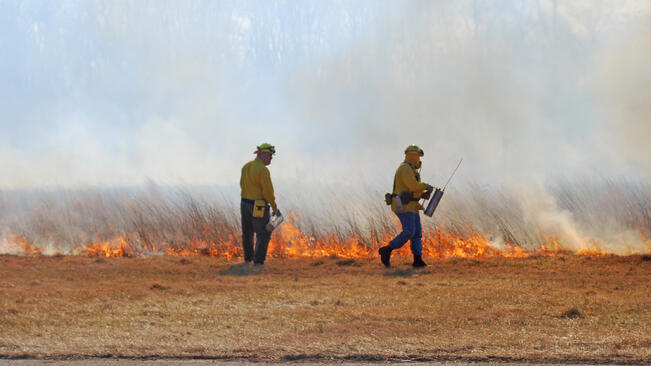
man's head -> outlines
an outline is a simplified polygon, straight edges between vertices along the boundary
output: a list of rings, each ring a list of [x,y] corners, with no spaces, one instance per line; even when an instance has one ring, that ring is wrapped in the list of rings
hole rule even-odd
[[[405,150],[405,156],[406,160],[410,162],[416,166],[418,168],[420,168],[421,164],[420,157],[424,156],[424,152],[421,148],[414,144],[410,144]]]
[[[257,150],[253,153],[257,154],[257,158],[261,160],[264,164],[264,165],[268,165],[270,164],[274,154],[275,154],[275,147],[268,143],[264,143],[259,146],[257,146]]]

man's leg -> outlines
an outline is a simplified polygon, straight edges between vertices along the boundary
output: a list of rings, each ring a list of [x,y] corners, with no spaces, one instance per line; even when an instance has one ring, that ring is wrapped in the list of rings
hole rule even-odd
[[[379,252],[381,261],[385,266],[390,267],[390,259],[391,253],[393,249],[397,249],[403,246],[414,234],[415,228],[414,218],[416,214],[411,212],[407,212],[405,213],[397,213],[397,215],[400,220],[402,227],[402,232],[395,237],[389,244],[383,247],[379,248],[378,252]]]
[[[415,227],[414,233],[410,240],[411,241],[410,246],[413,256],[422,256],[422,228],[420,219],[420,215],[417,213],[415,217],[414,224],[414,229]]]
[[[408,241],[413,237],[416,231],[416,219],[418,216],[418,214],[411,212],[406,212],[404,213],[398,213],[397,215],[400,220],[402,227],[402,232],[397,235],[394,239],[390,241],[389,246],[393,249],[399,249]]]
[[[254,263],[259,264],[264,264],[271,235],[266,229],[266,225],[269,221],[270,215],[270,209],[267,204],[263,218],[253,218],[253,228],[256,234],[256,241],[255,250]]]
[[[244,258],[244,262],[251,262],[253,259],[253,235],[254,237],[253,218],[252,216],[253,212],[253,204],[241,201],[241,216],[242,238],[242,242]]]
[[[420,216],[421,215],[417,214],[415,222],[416,229],[414,235],[411,239],[411,243],[410,247],[414,258],[413,267],[423,267],[427,265],[422,259],[422,228],[420,220]]]

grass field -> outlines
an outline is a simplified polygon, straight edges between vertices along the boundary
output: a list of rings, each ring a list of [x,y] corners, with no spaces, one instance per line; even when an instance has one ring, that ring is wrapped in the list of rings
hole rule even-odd
[[[506,360],[533,362],[588,362],[651,363],[651,262],[649,256],[597,257],[567,255],[559,257],[464,259],[429,259],[430,266],[423,270],[412,270],[406,257],[397,257],[394,269],[384,269],[377,259],[270,259],[262,270],[232,260],[204,257],[94,258],[72,256],[0,257],[0,357],[66,358],[71,357],[187,357],[262,360]]]

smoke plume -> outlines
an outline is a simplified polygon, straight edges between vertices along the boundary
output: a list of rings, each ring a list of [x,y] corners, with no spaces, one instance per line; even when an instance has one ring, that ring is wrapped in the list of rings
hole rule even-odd
[[[644,251],[647,245],[637,232],[640,223],[613,216],[601,227],[587,208],[599,210],[585,192],[609,192],[629,186],[641,204],[648,203],[648,180],[651,176],[650,121],[651,6],[646,1],[561,1],[499,2],[468,0],[449,2],[415,1],[380,3],[374,1],[336,2],[243,1],[232,4],[197,1],[115,2],[93,1],[0,3],[0,43],[10,56],[2,58],[0,161],[6,172],[0,178],[3,190],[40,187],[139,186],[148,179],[167,185],[218,185],[236,201],[240,166],[251,158],[255,145],[268,140],[279,150],[271,168],[280,203],[338,226],[338,207],[347,205],[351,218],[368,211],[368,203],[390,189],[394,171],[407,144],[416,143],[425,150],[423,180],[440,187],[461,157],[465,160],[440,209],[459,216],[434,222],[471,220],[500,242],[513,233],[523,242],[538,242],[531,228],[559,237],[563,244],[576,250],[596,245],[586,238],[599,238],[612,252]],[[513,216],[511,232],[495,221],[483,221],[478,190],[489,196],[508,198],[508,212],[499,198],[486,200],[484,210]],[[567,181],[582,202],[570,207],[559,186]],[[623,212],[643,212],[627,203],[610,205]],[[328,205],[326,212],[313,209]]]

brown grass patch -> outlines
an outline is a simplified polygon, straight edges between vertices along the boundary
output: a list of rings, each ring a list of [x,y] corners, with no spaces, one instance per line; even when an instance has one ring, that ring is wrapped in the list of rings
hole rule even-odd
[[[119,357],[189,357],[268,360],[491,360],[541,362],[592,362],[651,363],[650,308],[651,264],[640,256],[592,258],[568,256],[563,260],[544,258],[467,260],[463,259],[438,260],[428,259],[429,266],[421,270],[412,270],[408,258],[396,257],[394,268],[386,269],[375,259],[357,259],[349,265],[339,265],[340,259],[325,259],[316,267],[313,259],[269,259],[262,269],[227,260],[196,257],[182,266],[178,257],[133,258],[109,258],[98,264],[95,258],[69,257],[20,257],[0,256],[0,358],[25,356],[46,358],[114,356]]]

